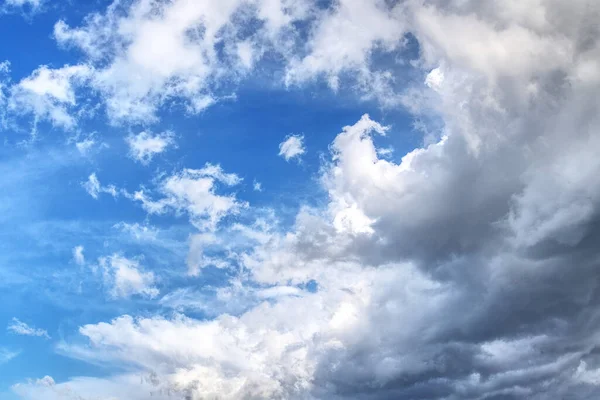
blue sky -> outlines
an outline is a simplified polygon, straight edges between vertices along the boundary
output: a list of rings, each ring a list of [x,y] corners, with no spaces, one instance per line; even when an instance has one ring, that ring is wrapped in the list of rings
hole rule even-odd
[[[595,240],[598,233],[597,144],[600,41],[585,15],[585,1],[576,1],[567,9],[552,1],[465,2],[403,1],[226,0],[221,2],[140,0],[90,1],[3,0],[0,4],[0,226],[0,346],[0,398],[5,399],[232,399],[547,398],[563,392],[582,400],[598,393],[600,370],[595,348],[598,308]],[[556,15],[569,15],[559,25]]]

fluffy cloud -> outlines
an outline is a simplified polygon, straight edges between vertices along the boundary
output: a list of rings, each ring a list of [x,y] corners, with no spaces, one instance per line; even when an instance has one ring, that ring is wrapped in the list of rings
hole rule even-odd
[[[160,184],[158,190],[164,197],[157,200],[149,199],[144,190],[137,191],[132,195],[133,199],[140,202],[146,211],[152,214],[160,214],[170,211],[187,213],[194,224],[201,230],[213,230],[222,218],[229,214],[234,214],[246,206],[244,202],[239,202],[234,195],[220,195],[216,193],[217,186],[222,185],[229,187],[239,184],[242,180],[235,174],[225,173],[219,165],[206,164],[203,169],[186,169],[179,173],[165,178]]]
[[[12,86],[8,104],[8,110],[17,115],[29,114],[34,116],[33,129],[35,130],[38,122],[42,120],[49,120],[53,125],[67,129],[72,129],[76,124],[76,118],[73,114],[77,103],[75,93],[75,88],[89,78],[92,73],[92,69],[85,65],[68,66],[68,65],[58,69],[51,69],[46,66],[42,66],[18,83]]]
[[[32,327],[16,318],[13,318],[10,324],[8,325],[7,330],[11,332],[19,335],[30,336],[44,337],[49,339],[50,337],[46,330],[38,328]]]
[[[113,298],[127,298],[136,295],[140,295],[151,298],[155,297],[159,294],[159,290],[154,286],[155,282],[155,277],[153,272],[145,272],[137,259],[129,259],[117,254],[106,257],[102,257],[97,261],[102,271],[105,285],[109,288],[110,294]]]
[[[287,161],[295,158],[298,159],[305,153],[304,140],[304,135],[289,135],[284,141],[280,143],[279,148],[279,153],[278,155],[282,157]]]
[[[295,2],[275,0],[246,1],[230,0],[216,4],[201,4],[187,0],[159,3],[149,0],[142,0],[126,5],[115,1],[104,14],[94,14],[88,17],[81,27],[71,27],[61,20],[55,25],[54,34],[57,41],[64,46],[78,47],[86,53],[91,63],[99,63],[103,65],[95,74],[92,85],[104,95],[109,116],[115,121],[145,121],[156,119],[156,111],[158,107],[173,98],[182,98],[189,112],[198,113],[214,102],[213,87],[223,75],[233,79],[243,71],[238,66],[249,69],[262,51],[260,47],[278,44],[280,35],[291,29],[289,24],[306,14],[305,1]],[[245,37],[240,27],[257,19],[265,25],[251,37]]]
[[[129,135],[126,140],[130,150],[130,156],[135,160],[143,164],[148,164],[154,156],[168,150],[166,149],[175,145],[174,136],[171,132],[166,132],[154,135],[148,132],[143,131],[136,135]]]

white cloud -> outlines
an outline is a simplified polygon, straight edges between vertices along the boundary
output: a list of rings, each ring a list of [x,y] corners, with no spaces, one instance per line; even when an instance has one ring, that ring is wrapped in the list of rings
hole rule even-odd
[[[30,75],[11,87],[10,95],[8,101],[8,110],[19,115],[33,115],[33,130],[35,131],[37,123],[42,120],[49,120],[53,125],[67,129],[73,129],[76,124],[76,118],[73,111],[77,105],[75,94],[75,86],[84,83],[91,75],[93,71],[88,65],[79,65],[71,66],[67,65],[61,68],[52,69],[42,65]]]
[[[261,183],[255,180],[253,183],[253,190],[259,192],[261,192],[263,190],[262,185]]]
[[[388,52],[399,48],[402,44],[402,39],[406,29],[405,23],[389,7],[385,2],[380,0],[359,2],[351,0],[343,0],[336,3],[334,7],[321,12],[312,28],[308,43],[308,53],[301,58],[295,57],[289,64],[286,78],[288,83],[300,83],[323,75],[331,87],[337,90],[340,85],[340,77],[345,72],[357,73],[369,88],[366,90],[372,92],[375,88],[374,84],[377,80],[377,74],[372,73],[371,64],[371,54],[376,50]]]
[[[0,5],[5,11],[7,8],[22,7],[28,7],[32,12],[36,12],[40,10],[46,1],[47,0],[3,0],[3,4]]]
[[[295,158],[298,159],[305,153],[304,140],[304,135],[289,135],[283,142],[279,144],[279,153],[278,155],[282,157],[287,161]]]
[[[92,138],[87,138],[82,140],[75,143],[75,145],[78,151],[83,155],[85,155],[89,153],[92,148],[96,145],[96,141]]]
[[[13,318],[11,323],[8,325],[7,330],[18,335],[31,336],[50,338],[46,330],[38,328],[32,327],[16,318]]]
[[[144,131],[136,135],[131,135],[126,138],[126,140],[130,150],[130,156],[135,160],[143,164],[149,164],[154,156],[165,151],[170,147],[174,146],[175,144],[174,136],[172,132],[166,132],[154,135],[148,132]]]
[[[163,179],[159,186],[158,190],[164,197],[158,200],[151,200],[142,189],[133,194],[133,199],[141,202],[145,210],[152,214],[160,214],[169,211],[186,212],[194,224],[201,230],[213,230],[222,218],[229,214],[234,214],[246,206],[245,203],[239,202],[234,195],[224,196],[216,193],[217,187],[221,184],[227,186],[235,186],[242,181],[236,174],[225,173],[219,165],[206,164],[203,169],[186,169],[179,173]]]
[[[304,15],[304,1],[297,2],[265,0],[250,3],[240,0],[229,0],[218,3],[199,3],[182,0],[159,4],[146,0],[127,5],[116,2],[108,8],[105,14],[94,14],[84,22],[83,26],[72,28],[61,20],[55,25],[54,36],[61,45],[78,47],[88,54],[91,63],[102,60],[91,85],[103,94],[109,115],[114,122],[127,121],[147,121],[156,120],[156,109],[174,97],[185,100],[188,112],[198,113],[215,101],[212,91],[217,80],[225,76],[235,79],[240,72],[239,65],[249,68],[254,64],[263,40],[278,42],[279,33],[292,31],[291,23]],[[265,22],[264,28],[254,34],[258,44],[250,38],[243,37],[239,28],[256,18]],[[219,55],[219,47],[225,48],[224,57]]]
[[[134,239],[141,241],[153,241],[157,239],[159,233],[158,229],[152,226],[148,225],[142,225],[138,223],[134,223],[132,224],[124,222],[119,223],[114,225],[114,228],[120,229],[121,231],[129,233]]]
[[[87,191],[89,195],[95,199],[99,199],[98,198],[101,193],[106,193],[114,197],[116,197],[118,194],[116,187],[114,185],[102,186],[99,181],[95,173],[93,173],[89,176],[87,181],[82,183],[83,188]]]
[[[145,272],[137,259],[128,259],[117,254],[106,257],[99,258],[99,265],[103,272],[105,285],[110,288],[110,295],[114,298],[127,298],[135,295],[139,295],[150,298],[154,298],[159,294],[159,290],[154,286],[156,280],[153,272]]]
[[[72,253],[73,258],[74,262],[78,265],[85,265],[85,259],[83,251],[84,251],[84,247],[80,245],[73,248]]]

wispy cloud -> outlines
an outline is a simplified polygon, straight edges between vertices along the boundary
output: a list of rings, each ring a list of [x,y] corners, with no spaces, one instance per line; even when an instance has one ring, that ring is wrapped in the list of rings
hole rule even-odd
[[[28,336],[44,337],[50,340],[50,337],[46,330],[38,328],[33,327],[23,322],[16,318],[13,318],[11,322],[6,329],[11,332],[19,335]]]

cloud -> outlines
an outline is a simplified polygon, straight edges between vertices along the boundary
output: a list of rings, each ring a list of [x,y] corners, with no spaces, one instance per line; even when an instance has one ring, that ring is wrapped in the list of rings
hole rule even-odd
[[[157,239],[159,233],[158,229],[152,226],[148,225],[142,225],[138,223],[134,223],[132,224],[124,222],[119,223],[114,225],[114,227],[124,232],[128,233],[134,238],[139,241],[153,241]]]
[[[76,124],[76,118],[74,114],[77,104],[75,93],[75,88],[91,76],[93,70],[88,65],[67,65],[61,68],[52,69],[42,65],[30,75],[11,87],[7,109],[12,113],[18,115],[33,115],[33,131],[37,130],[37,122],[44,120],[48,120],[55,126],[67,129],[73,129]]]
[[[279,144],[279,156],[283,157],[287,161],[295,158],[299,160],[301,156],[305,153],[304,140],[304,135],[289,135],[283,142]]]
[[[255,180],[253,183],[253,190],[259,192],[261,192],[263,190],[262,185],[261,183]]]
[[[298,83],[324,76],[331,87],[337,90],[340,86],[340,79],[343,73],[348,72],[357,73],[364,82],[369,82],[373,91],[376,77],[371,68],[371,53],[377,49],[388,53],[402,46],[402,39],[406,30],[405,24],[384,1],[380,0],[360,2],[349,0],[338,1],[331,9],[321,10],[311,30],[307,45],[308,50],[305,56],[293,58],[288,66],[286,79],[287,83]]]
[[[114,185],[102,186],[99,181],[95,173],[91,173],[87,181],[82,183],[83,188],[87,191],[87,193],[95,199],[97,199],[101,193],[105,193],[109,194],[115,198],[118,194],[116,187]]]
[[[110,294],[113,298],[126,298],[137,295],[153,298],[159,294],[159,290],[154,285],[156,280],[153,272],[144,271],[138,260],[126,258],[117,254],[106,257],[102,257],[97,261],[102,271],[105,285],[109,288]]]
[[[80,141],[75,144],[78,151],[83,155],[85,155],[89,153],[92,148],[96,145],[96,141],[91,138],[87,138],[81,141]]]
[[[20,335],[29,336],[44,337],[48,339],[50,338],[46,330],[33,327],[23,322],[16,318],[13,318],[11,323],[8,325],[7,330],[13,333]]]
[[[10,11],[15,8],[20,8],[24,9],[26,8],[33,13],[40,11],[42,7],[46,1],[44,0],[4,0],[0,6],[0,10],[5,12]]]
[[[191,113],[201,112],[219,98],[212,93],[219,81],[226,76],[235,81],[239,75],[243,75],[240,65],[245,69],[250,68],[261,53],[261,42],[266,41],[277,43],[280,36],[293,30],[291,23],[305,15],[305,1],[298,2],[263,0],[249,3],[241,0],[230,0],[217,4],[199,4],[181,0],[158,4],[145,0],[129,4],[114,2],[105,13],[91,14],[80,27],[70,27],[65,21],[59,21],[54,27],[54,36],[60,45],[80,48],[87,55],[89,62],[99,66],[91,84],[104,97],[109,117],[116,123],[127,121],[151,121],[157,119],[156,112],[157,108],[175,98],[183,100],[187,111]],[[264,26],[250,38],[244,33],[242,27],[258,20]]]
[[[173,397],[169,394],[165,394],[160,387],[155,386],[151,375],[146,376],[126,375],[117,375],[105,379],[99,378],[77,377],[66,383],[57,383],[53,378],[49,376],[13,385],[11,389],[20,398],[28,400],[46,399],[51,400],[72,400],[113,399],[124,397],[133,400],[144,400],[150,397],[159,400],[167,400]]]
[[[10,361],[19,355],[21,353],[18,351],[12,351],[8,349],[1,347],[0,348],[0,365],[4,364]]]
[[[166,149],[175,145],[174,136],[171,132],[165,132],[160,134],[152,135],[151,133],[143,131],[136,135],[131,135],[125,138],[130,150],[130,155],[135,161],[148,165],[154,156],[168,150]]]
[[[77,265],[84,265],[85,263],[85,259],[83,251],[84,251],[84,247],[80,245],[75,247],[74,247],[72,251],[73,259]]]
[[[164,196],[158,200],[150,200],[144,190],[137,191],[131,197],[142,204],[143,208],[150,214],[160,214],[170,211],[187,213],[195,226],[202,230],[213,230],[222,218],[229,214],[234,214],[246,206],[243,202],[238,201],[234,195],[219,195],[216,191],[218,186],[223,185],[230,187],[239,184],[242,180],[235,174],[225,173],[219,165],[206,164],[202,169],[185,169],[179,173],[164,178],[158,187],[158,192]]]

